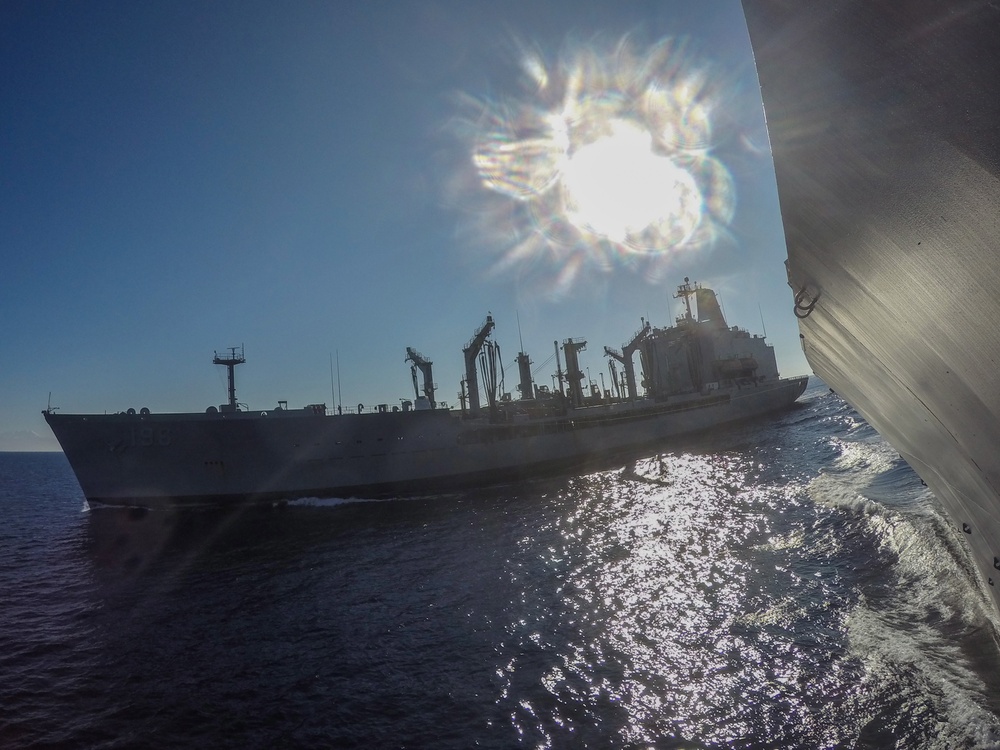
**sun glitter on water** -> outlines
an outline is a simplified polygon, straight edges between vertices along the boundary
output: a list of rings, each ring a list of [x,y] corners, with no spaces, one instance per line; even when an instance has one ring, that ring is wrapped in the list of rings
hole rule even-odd
[[[658,280],[675,253],[711,247],[732,220],[736,203],[733,181],[726,167],[713,154],[712,114],[720,104],[717,77],[688,54],[685,42],[665,38],[642,52],[629,36],[602,51],[596,44],[575,47],[549,65],[539,52],[520,47],[521,95],[500,99],[464,98],[473,164],[479,185],[479,202],[465,231],[482,245],[483,240],[496,251],[495,271],[525,265],[554,274],[554,292],[565,291],[585,269],[606,271],[624,265]]]

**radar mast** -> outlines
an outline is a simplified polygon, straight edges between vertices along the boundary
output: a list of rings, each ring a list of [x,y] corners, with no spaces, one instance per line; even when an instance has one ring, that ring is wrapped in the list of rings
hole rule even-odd
[[[686,316],[682,319],[689,321],[693,320],[692,311],[690,301],[690,296],[696,294],[697,289],[691,286],[689,277],[684,277],[684,284],[678,286],[678,292],[674,295],[674,299],[683,298],[686,308]],[[679,317],[678,322],[681,320]]]
[[[237,405],[235,387],[235,374],[234,370],[236,365],[245,363],[244,348],[242,344],[239,348],[233,347],[228,347],[228,356],[220,356],[218,352],[214,352],[214,356],[213,363],[217,365],[225,365],[228,369],[228,388],[229,402],[228,407],[223,408],[224,411],[237,411]]]

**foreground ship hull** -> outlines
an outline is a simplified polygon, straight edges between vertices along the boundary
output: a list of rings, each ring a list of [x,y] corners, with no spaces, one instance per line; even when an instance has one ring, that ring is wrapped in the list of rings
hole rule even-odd
[[[492,422],[485,418],[467,419],[447,410],[332,416],[307,410],[263,413],[64,415],[46,411],[45,417],[63,448],[89,503],[142,506],[251,503],[310,497],[348,497],[369,498],[412,495],[509,482],[569,469],[728,423],[748,419],[789,406],[804,392],[806,378],[796,378],[658,403],[622,404],[573,409],[566,416]]]
[[[1000,339],[996,332],[1000,314],[1000,142],[995,131],[1000,115],[1000,8],[983,3],[959,5],[919,0],[898,3],[834,2],[820,5],[748,0],[743,2],[756,58],[771,141],[788,250],[789,281],[794,291],[805,353],[814,371],[851,404],[898,450],[939,498],[970,545],[985,588],[1000,606]]]

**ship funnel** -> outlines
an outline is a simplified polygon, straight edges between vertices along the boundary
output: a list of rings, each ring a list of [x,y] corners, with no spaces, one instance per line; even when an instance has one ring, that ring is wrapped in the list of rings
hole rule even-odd
[[[713,328],[724,329],[728,327],[716,294],[714,290],[708,288],[698,287],[695,291],[695,295],[698,311],[698,322],[705,322],[713,324]]]

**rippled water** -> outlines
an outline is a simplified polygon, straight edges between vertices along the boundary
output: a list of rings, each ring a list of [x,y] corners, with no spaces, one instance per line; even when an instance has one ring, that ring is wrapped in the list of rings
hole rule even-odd
[[[474,493],[396,502],[318,502],[232,513],[179,514],[88,509],[62,454],[0,454],[0,747],[586,747],[599,748],[1000,747],[1000,654],[994,638],[993,610],[976,582],[959,534],[912,472],[845,404],[815,380],[797,408],[757,425],[740,427],[620,469]]]

